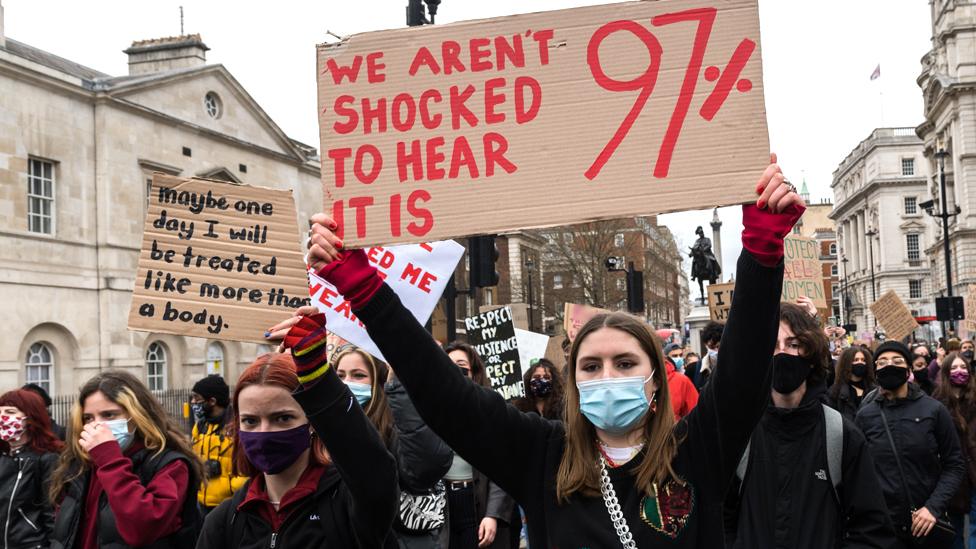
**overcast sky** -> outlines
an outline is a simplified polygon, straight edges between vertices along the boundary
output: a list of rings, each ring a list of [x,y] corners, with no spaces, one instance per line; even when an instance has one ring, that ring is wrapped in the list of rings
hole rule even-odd
[[[797,183],[805,178],[814,199],[831,198],[831,173],[849,152],[877,126],[916,126],[923,120],[921,94],[916,82],[922,56],[930,49],[930,4],[923,0],[760,0],[764,80],[770,141],[786,173]],[[200,33],[209,47],[208,62],[224,64],[280,127],[292,137],[318,148],[314,45],[327,40],[326,29],[341,35],[404,26],[406,0],[331,0],[314,2],[237,0],[98,0],[0,0],[5,10],[5,35],[115,76],[128,73],[124,50],[132,41],[180,34],[179,5],[185,8],[185,33]],[[443,0],[437,18],[438,23],[605,3],[592,0]],[[711,211],[668,214],[660,219],[673,230],[680,246],[692,244],[694,227],[711,221]],[[732,266],[738,253],[741,217],[738,208],[721,209],[725,266]],[[873,82],[868,79],[879,63],[882,77]]]

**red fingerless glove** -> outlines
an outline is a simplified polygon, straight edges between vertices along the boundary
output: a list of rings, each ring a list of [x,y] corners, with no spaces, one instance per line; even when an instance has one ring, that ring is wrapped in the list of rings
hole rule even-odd
[[[758,208],[755,204],[748,204],[743,206],[743,220],[742,245],[761,264],[767,267],[775,267],[784,258],[784,240],[805,211],[805,206],[798,204],[792,204],[781,213],[774,213],[767,209]]]
[[[328,264],[317,271],[316,275],[332,283],[350,304],[354,310],[360,309],[365,306],[379,289],[383,282],[376,269],[369,261],[364,251],[362,249],[342,252],[339,259]]]
[[[318,313],[313,315],[304,316],[289,330],[283,341],[283,347],[292,349],[292,354],[296,367],[296,372],[300,381],[303,385],[313,382],[326,372],[329,368],[326,343],[327,335],[325,314]]]

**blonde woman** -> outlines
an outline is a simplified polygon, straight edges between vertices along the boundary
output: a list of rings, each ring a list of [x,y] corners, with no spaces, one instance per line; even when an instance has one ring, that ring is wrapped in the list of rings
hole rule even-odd
[[[193,547],[202,524],[196,497],[196,489],[202,477],[200,463],[190,446],[187,438],[145,386],[138,379],[126,372],[110,371],[95,376],[83,386],[72,412],[67,444],[51,483],[51,498],[58,506],[51,543],[51,549],[122,549],[130,547],[177,548]]]
[[[570,351],[564,421],[554,421],[518,411],[490,389],[466,382],[460,371],[383,282],[362,251],[343,251],[336,222],[324,214],[314,216],[309,257],[317,273],[337,286],[395,370],[424,420],[462,457],[515,498],[526,513],[531,547],[670,548],[722,547],[722,500],[750,436],[769,400],[771,360],[777,336],[783,269],[784,239],[803,211],[802,201],[774,163],[765,170],[757,185],[757,204],[743,207],[743,249],[736,271],[736,289],[717,364],[695,410],[677,424],[670,406],[662,348],[645,323],[624,313],[596,316],[581,328]]]

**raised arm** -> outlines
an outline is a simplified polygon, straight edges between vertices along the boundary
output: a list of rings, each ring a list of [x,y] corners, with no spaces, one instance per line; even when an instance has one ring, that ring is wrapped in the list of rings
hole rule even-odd
[[[348,388],[339,378],[327,362],[325,318],[322,313],[305,317],[288,332],[284,345],[291,348],[302,387],[292,395],[305,411],[311,425],[325,445],[351,496],[352,502],[351,515],[356,536],[362,547],[381,547],[390,531],[397,508],[398,500],[396,465],[376,430]]]
[[[762,175],[756,190],[759,197],[756,204],[743,206],[742,252],[737,263],[736,282],[731,308],[720,345],[717,365],[708,385],[700,395],[697,407],[687,416],[688,442],[702,478],[709,478],[708,488],[719,498],[724,494],[751,434],[759,420],[770,397],[771,361],[778,330],[779,304],[782,290],[784,239],[805,209],[801,200],[785,181],[773,156],[773,162]]]

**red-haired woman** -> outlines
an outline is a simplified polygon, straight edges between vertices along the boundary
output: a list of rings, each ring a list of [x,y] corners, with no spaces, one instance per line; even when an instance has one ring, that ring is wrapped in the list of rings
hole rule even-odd
[[[58,453],[63,445],[52,432],[51,422],[42,398],[29,390],[18,389],[10,391],[0,396],[0,474],[0,513],[4,513],[3,548],[47,547],[54,523],[54,509],[48,498],[48,482],[58,462]]]
[[[396,463],[356,399],[327,361],[324,314],[305,317],[284,335],[283,348],[292,348],[292,354],[270,353],[258,357],[238,378],[232,400],[236,424],[234,439],[236,474],[252,477],[245,485],[208,515],[197,548],[210,549],[328,547],[357,548],[396,547],[396,541],[390,533],[398,502]]]
[[[671,408],[662,348],[644,321],[622,313],[598,315],[583,325],[573,343],[567,373],[564,423],[517,411],[492,390],[469,382],[381,278],[362,250],[338,252],[344,246],[335,233],[339,225],[325,214],[314,215],[309,259],[316,272],[338,288],[396,372],[422,417],[453,450],[512,496],[526,511],[530,547],[714,548],[723,546],[722,504],[737,464],[769,401],[771,360],[777,336],[779,300],[782,289],[784,239],[804,211],[801,200],[772,163],[757,183],[758,203],[743,208],[743,250],[736,269],[736,287],[716,366],[696,408],[677,424],[673,414],[654,412]]]

